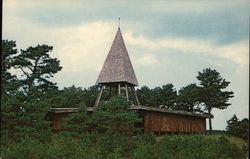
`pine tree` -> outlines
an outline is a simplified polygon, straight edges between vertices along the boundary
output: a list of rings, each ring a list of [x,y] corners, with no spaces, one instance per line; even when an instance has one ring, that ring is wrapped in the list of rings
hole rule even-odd
[[[41,139],[48,137],[49,129],[50,129],[49,122],[44,120],[45,115],[47,111],[50,106],[49,98],[55,94],[57,90],[56,84],[49,81],[48,79],[56,73],[61,70],[62,67],[59,64],[59,60],[50,57],[48,52],[52,51],[52,47],[45,45],[39,45],[36,47],[30,47],[26,50],[21,50],[21,52],[18,52],[14,41],[3,40],[2,59],[4,59],[2,71],[4,79],[2,77],[3,85],[2,94],[1,105],[2,103],[1,112],[1,126],[1,132],[9,136],[13,139],[21,138],[25,135],[31,136]],[[13,75],[8,72],[11,68],[18,69],[21,71],[21,75]]]
[[[163,101],[161,104],[162,104],[164,108],[173,109],[176,103],[177,99],[177,92],[174,87],[173,84],[167,84],[162,86],[161,97]]]
[[[200,88],[195,84],[191,84],[181,88],[179,91],[178,100],[178,104],[177,109],[192,112],[202,112],[202,110],[200,106],[200,101],[199,90]]]
[[[38,45],[35,47],[30,47],[25,50],[21,50],[21,53],[17,56],[14,57],[14,62],[13,62],[15,69],[16,69],[20,70],[22,74],[22,78],[20,80],[22,83],[22,87],[24,91],[28,91],[30,87],[34,86],[39,87],[40,92],[41,91],[47,91],[47,90],[52,88],[56,88],[56,84],[48,80],[48,79],[52,77],[63,68],[59,65],[60,61],[56,58],[51,58],[49,54],[49,52],[51,52],[53,48],[52,46],[44,45]]]
[[[151,104],[151,101],[150,101],[152,97],[152,93],[151,89],[146,86],[144,86],[139,89],[137,89],[137,91],[138,99],[139,99],[141,104],[146,106]]]
[[[237,133],[239,125],[239,120],[236,115],[235,113],[231,119],[227,121],[227,124],[226,131],[228,131],[228,133],[232,135],[237,136]]]
[[[232,104],[228,103],[229,99],[232,98],[234,93],[231,91],[222,91],[226,88],[227,88],[230,83],[223,78],[221,77],[220,73],[215,70],[209,69],[211,68],[207,68],[200,72],[199,71],[197,78],[200,82],[201,87],[200,92],[201,101],[204,105],[209,114],[210,114],[213,108],[221,109],[225,109],[230,105]],[[209,118],[209,129],[211,132],[212,128],[212,125],[211,118]]]

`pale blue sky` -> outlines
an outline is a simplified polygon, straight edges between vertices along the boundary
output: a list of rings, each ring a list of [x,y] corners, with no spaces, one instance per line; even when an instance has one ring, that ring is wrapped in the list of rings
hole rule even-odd
[[[214,114],[213,125],[215,129],[225,129],[226,123],[235,113],[241,119],[248,116],[249,105],[248,72],[249,60],[249,6],[247,0],[221,0],[215,1],[203,0],[199,1],[193,0],[144,1],[140,0],[132,1],[110,0],[100,1],[94,0],[90,1],[70,0],[45,0],[41,1],[27,0],[20,1],[14,0],[4,0],[3,5],[3,38],[16,41],[19,49],[24,49],[30,46],[35,46],[43,43],[54,46],[54,50],[51,55],[59,59],[63,68],[53,79],[61,88],[73,85],[81,87],[88,87],[95,84],[97,78],[104,61],[110,48],[118,26],[118,17],[121,17],[121,28],[122,34],[139,82],[139,87],[146,85],[151,88],[172,82],[177,90],[191,83],[198,83],[196,77],[199,71],[208,67],[216,70],[221,73],[222,77],[231,82],[228,90],[235,91],[235,97],[230,100],[231,106],[225,110],[213,110],[212,113]]]

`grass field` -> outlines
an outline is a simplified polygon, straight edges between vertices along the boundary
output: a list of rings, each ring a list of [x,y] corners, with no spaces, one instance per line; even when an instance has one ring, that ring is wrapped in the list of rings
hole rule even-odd
[[[228,135],[224,133],[214,133],[210,134],[204,134],[204,136],[206,136],[208,138],[212,139],[212,140],[220,138],[218,137],[222,137],[222,136],[227,138],[232,144],[234,144],[241,149],[241,148],[245,146],[248,147],[248,145],[247,141],[244,141],[243,139]],[[163,138],[164,138],[165,135],[161,136],[157,136],[156,138],[158,142],[159,141]]]
[[[248,143],[242,139],[232,136],[226,135],[218,135],[212,134],[214,135],[207,135],[207,137],[216,139],[217,138],[218,138],[222,136],[226,137],[231,143],[236,145],[240,148],[242,148],[244,146],[248,146]]]

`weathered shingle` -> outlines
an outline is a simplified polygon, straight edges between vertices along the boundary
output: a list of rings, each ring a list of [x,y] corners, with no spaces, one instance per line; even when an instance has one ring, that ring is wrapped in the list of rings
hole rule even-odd
[[[107,83],[122,82],[126,82],[132,85],[133,85],[137,86],[138,84],[137,79],[135,75],[135,73],[126,48],[123,39],[120,28],[119,27],[110,50],[107,57],[105,61],[102,69],[96,82],[100,84]]]

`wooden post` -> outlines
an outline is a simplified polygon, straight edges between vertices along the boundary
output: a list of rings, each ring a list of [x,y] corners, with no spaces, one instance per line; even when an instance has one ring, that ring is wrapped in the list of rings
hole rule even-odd
[[[95,105],[93,106],[98,107],[101,97],[102,93],[104,89],[104,84],[101,88],[101,89],[98,94],[97,98],[95,102]]]
[[[135,86],[131,87],[135,97],[135,102],[136,100],[137,105],[141,105],[140,104],[138,100],[136,92],[134,87]]]
[[[117,96],[118,92],[118,87],[115,87],[115,93]]]
[[[109,89],[110,87],[109,92],[109,98],[111,98],[111,90],[112,90],[110,85]]]
[[[132,87],[131,85],[131,88],[130,86],[131,94],[133,105],[135,105],[135,100],[136,102],[134,94]]]
[[[147,134],[149,131],[149,123],[148,123],[149,121],[149,117],[148,113],[144,113],[143,118],[143,122],[144,134]]]
[[[121,87],[119,82],[118,87],[118,93],[120,96],[121,92]]]
[[[128,91],[127,84],[125,84],[125,88],[126,98],[128,102],[129,100]]]

